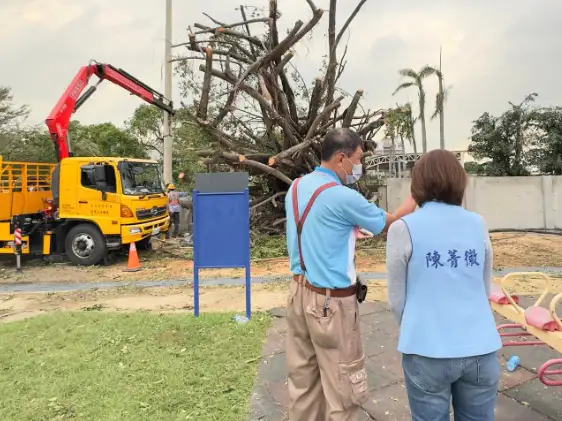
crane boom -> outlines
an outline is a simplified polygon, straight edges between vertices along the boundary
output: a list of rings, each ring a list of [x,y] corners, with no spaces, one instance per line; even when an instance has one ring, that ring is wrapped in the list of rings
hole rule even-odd
[[[108,80],[142,99],[173,115],[174,111],[172,102],[161,94],[123,70],[107,64],[95,63],[80,68],[78,72],[50,113],[46,120],[50,135],[56,149],[58,162],[71,155],[71,151],[68,132],[71,116],[96,90],[98,85],[104,80]],[[82,93],[93,74],[100,79],[94,86],[90,86],[86,92]]]

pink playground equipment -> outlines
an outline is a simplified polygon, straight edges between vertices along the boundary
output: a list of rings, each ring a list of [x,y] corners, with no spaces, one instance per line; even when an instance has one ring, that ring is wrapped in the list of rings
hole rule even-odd
[[[489,299],[495,312],[516,323],[504,324],[497,326],[503,341],[503,347],[548,345],[557,351],[562,353],[562,322],[556,311],[557,304],[562,301],[562,292],[552,299],[548,308],[540,306],[549,293],[549,289],[552,282],[549,276],[541,272],[516,272],[508,274],[502,278],[499,285],[493,284]],[[532,282],[539,282],[542,292],[536,302],[531,306],[525,309],[519,306],[519,297],[510,293],[508,289],[509,282],[518,277],[533,277]],[[548,386],[562,386],[562,369],[550,369],[554,366],[562,367],[562,357],[545,361],[538,371],[538,376],[542,383]],[[524,337],[531,336],[538,340],[507,340],[503,338]],[[506,332],[507,328],[511,330]]]

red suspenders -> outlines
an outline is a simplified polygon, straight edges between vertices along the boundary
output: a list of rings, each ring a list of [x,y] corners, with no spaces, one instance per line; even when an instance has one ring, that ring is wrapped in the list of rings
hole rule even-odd
[[[301,241],[301,237],[303,225],[312,206],[315,200],[316,200],[320,193],[327,189],[338,185],[338,182],[330,182],[323,185],[316,189],[311,197],[308,202],[306,207],[303,212],[302,217],[299,217],[298,204],[298,195],[297,188],[300,178],[298,178],[293,182],[292,199],[293,205],[294,219],[296,224],[298,244],[300,263],[301,268],[305,273],[306,269],[304,262],[302,252]]]

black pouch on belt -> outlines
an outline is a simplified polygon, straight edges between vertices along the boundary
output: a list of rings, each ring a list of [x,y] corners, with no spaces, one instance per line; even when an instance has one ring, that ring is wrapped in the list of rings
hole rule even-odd
[[[356,289],[356,293],[357,301],[360,303],[364,302],[366,298],[368,290],[366,283],[361,280],[359,276],[357,276],[356,281],[357,288]]]

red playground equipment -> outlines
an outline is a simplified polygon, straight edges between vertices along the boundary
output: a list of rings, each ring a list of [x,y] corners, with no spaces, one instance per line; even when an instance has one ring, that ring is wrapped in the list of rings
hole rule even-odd
[[[508,274],[502,278],[499,285],[493,284],[489,299],[495,312],[516,323],[502,324],[497,327],[503,342],[503,347],[532,346],[547,345],[559,352],[562,352],[562,321],[556,311],[557,304],[562,301],[562,292],[552,299],[548,308],[540,306],[549,294],[549,289],[552,282],[549,276],[541,272],[515,272]],[[533,282],[537,281],[542,289],[542,293],[533,305],[525,309],[519,306],[519,297],[510,293],[507,286],[515,277],[532,277]],[[542,383],[548,386],[562,386],[562,358],[555,358],[545,362],[538,371],[538,376]],[[512,340],[504,338],[521,338],[527,336],[533,337],[537,340]],[[559,369],[551,369],[556,365]]]

